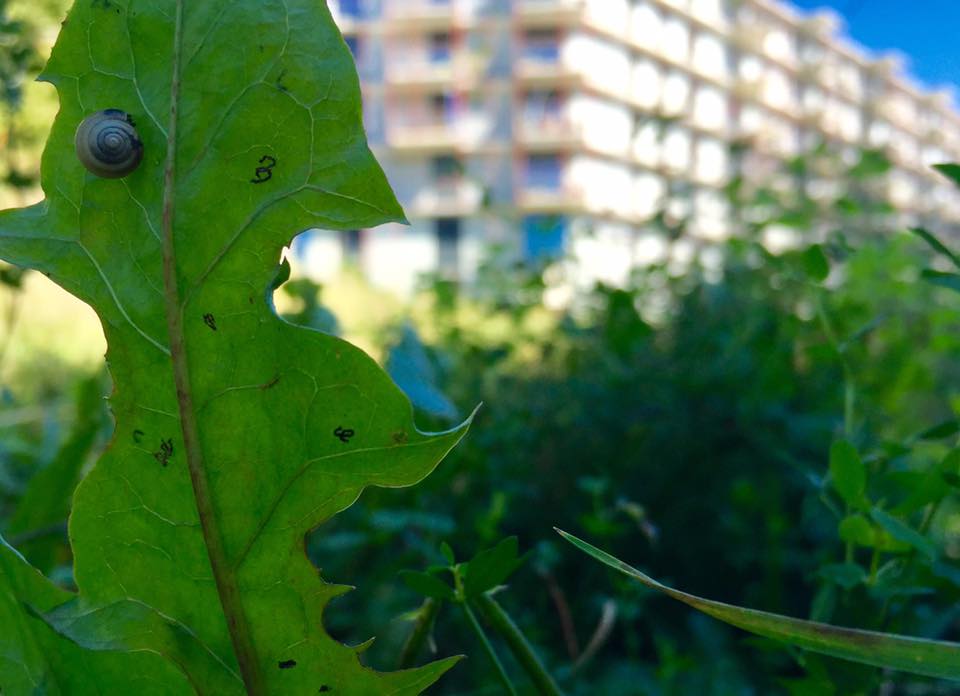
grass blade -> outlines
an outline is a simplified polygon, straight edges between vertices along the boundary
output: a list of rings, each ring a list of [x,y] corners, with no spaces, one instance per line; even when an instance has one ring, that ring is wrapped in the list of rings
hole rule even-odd
[[[816,652],[865,664],[934,677],[960,681],[960,644],[834,626],[735,606],[702,598],[666,586],[607,553],[561,530],[556,531],[569,542],[597,560],[637,580],[648,587],[657,590],[702,612],[741,629]]]

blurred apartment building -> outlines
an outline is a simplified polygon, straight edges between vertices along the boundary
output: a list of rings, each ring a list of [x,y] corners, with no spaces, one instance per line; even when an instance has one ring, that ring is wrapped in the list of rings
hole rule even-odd
[[[863,147],[885,149],[895,166],[882,183],[884,195],[905,221],[960,220],[960,197],[928,165],[960,159],[960,120],[949,92],[928,92],[904,75],[902,61],[894,56],[875,58],[840,35],[840,19],[831,14],[805,15],[778,0],[328,0],[357,63],[363,87],[366,128],[371,143],[412,223],[339,233],[316,232],[301,248],[308,271],[322,278],[346,263],[357,263],[375,283],[406,292],[423,272],[435,272],[469,282],[489,244],[497,242],[528,260],[562,252],[573,255],[585,281],[621,282],[657,240],[649,222],[664,209],[686,222],[693,239],[716,240],[729,232],[729,214],[723,189],[733,176],[774,177],[784,162],[820,142],[851,157]],[[730,156],[733,142],[750,142],[749,161]]]

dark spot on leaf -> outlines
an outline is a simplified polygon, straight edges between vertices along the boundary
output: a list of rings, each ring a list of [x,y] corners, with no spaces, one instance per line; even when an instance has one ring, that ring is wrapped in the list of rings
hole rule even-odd
[[[287,74],[287,70],[283,69],[278,76],[276,80],[276,85],[279,90],[285,93],[289,92],[289,88],[283,83],[284,78]]]
[[[290,669],[297,666],[297,662],[294,660],[285,660],[287,661],[282,661],[278,663],[279,669]]]
[[[325,685],[321,685],[321,686],[318,690],[318,692],[323,693],[332,691],[332,690],[329,686]]]
[[[216,320],[213,314],[208,313],[203,316],[204,323],[212,330],[217,331],[218,330]]]
[[[174,451],[173,440],[170,438],[161,441],[160,449],[152,455],[163,467],[167,467],[170,459],[173,455]]]
[[[398,431],[393,433],[392,437],[395,443],[402,444],[407,442],[408,438],[406,431]]]
[[[268,390],[272,388],[279,382],[281,378],[279,374],[272,379],[272,380],[265,384],[260,387],[261,390]]]
[[[342,443],[348,443],[355,435],[355,431],[351,429],[346,429],[339,425],[334,431],[334,436],[338,438]]]
[[[138,429],[133,431],[133,439],[135,443],[140,444],[145,433],[141,430]]]

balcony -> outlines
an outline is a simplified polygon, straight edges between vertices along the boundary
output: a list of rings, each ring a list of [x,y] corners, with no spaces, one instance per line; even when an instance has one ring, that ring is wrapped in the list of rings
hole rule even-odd
[[[517,140],[527,151],[540,152],[551,152],[574,149],[583,145],[582,127],[572,123],[562,115],[521,116],[513,123]]]
[[[385,0],[383,9],[384,27],[388,33],[402,33],[432,31],[446,31],[455,26],[468,25],[472,15],[468,8],[460,7],[456,0]]]
[[[517,207],[524,214],[530,215],[537,214],[574,214],[586,212],[584,201],[584,193],[579,187],[565,186],[558,189],[527,187],[520,190],[517,195]]]
[[[482,206],[484,197],[483,187],[477,182],[460,176],[442,177],[418,191],[408,206],[411,215],[415,217],[464,217],[477,214]]]
[[[385,76],[387,85],[397,90],[442,89],[470,89],[480,84],[487,69],[489,58],[470,53],[457,53],[445,60],[438,60],[425,56],[411,57],[389,62]]]
[[[585,6],[584,0],[514,0],[514,12],[521,25],[528,28],[535,28],[569,26],[579,23],[584,18]]]
[[[474,151],[489,143],[494,121],[490,115],[481,113],[455,114],[444,116],[431,115],[421,116],[409,116],[398,113],[387,130],[386,141],[389,147],[407,154],[422,154],[441,153],[457,151],[464,152]]]
[[[527,88],[577,88],[583,83],[583,77],[560,61],[549,61],[538,58],[522,57],[515,64],[515,74],[518,80]]]

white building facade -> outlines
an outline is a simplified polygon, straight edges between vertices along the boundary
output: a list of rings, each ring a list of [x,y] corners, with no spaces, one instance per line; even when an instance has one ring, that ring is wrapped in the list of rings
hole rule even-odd
[[[366,128],[371,143],[412,223],[341,233],[314,233],[299,247],[308,273],[323,279],[348,262],[358,264],[373,282],[408,293],[422,273],[437,272],[469,283],[488,244],[502,244],[529,260],[564,253],[576,258],[586,281],[623,282],[652,245],[650,222],[660,212],[678,206],[691,238],[719,239],[729,232],[725,185],[742,171],[729,155],[731,142],[750,142],[753,169],[761,173],[823,141],[836,150],[884,149],[895,166],[885,179],[884,195],[907,221],[960,221],[960,197],[929,165],[960,160],[960,120],[949,93],[926,91],[905,76],[897,58],[874,58],[839,35],[839,20],[830,14],[803,15],[778,0],[328,0],[356,60],[363,87]]]

